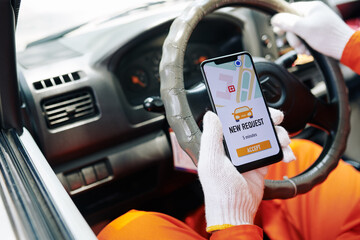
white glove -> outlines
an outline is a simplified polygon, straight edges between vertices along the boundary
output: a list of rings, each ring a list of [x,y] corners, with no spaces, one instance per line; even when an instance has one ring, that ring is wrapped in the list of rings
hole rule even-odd
[[[294,47],[299,53],[306,53],[305,47],[298,38],[293,35],[294,33],[303,39],[314,49],[323,54],[339,60],[348,41],[355,31],[348,26],[341,18],[326,5],[323,2],[317,1],[311,2],[297,2],[290,5],[304,16],[299,16],[287,13],[280,13],[273,16],[271,20],[272,25],[288,32],[287,37],[290,45]]]
[[[264,167],[240,174],[225,154],[223,143],[223,135],[221,123],[217,115],[212,112],[207,112],[204,117],[203,122],[203,133],[201,139],[200,153],[198,167],[199,178],[202,185],[205,197],[205,209],[207,225],[207,231],[210,232],[227,228],[235,225],[252,224],[256,212],[263,196],[264,184],[264,178],[269,167]],[[295,158],[289,146],[290,140],[288,134],[284,128],[276,126],[276,131],[284,153],[284,160],[288,162]],[[274,123],[279,124],[283,118],[282,112],[270,108],[270,112]]]

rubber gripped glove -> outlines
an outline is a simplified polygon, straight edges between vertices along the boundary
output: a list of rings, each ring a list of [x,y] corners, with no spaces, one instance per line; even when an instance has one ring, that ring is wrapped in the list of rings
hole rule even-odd
[[[264,178],[267,173],[268,167],[264,167],[240,174],[225,154],[223,143],[223,132],[221,123],[218,117],[215,113],[209,111],[205,115],[203,121],[203,132],[201,140],[200,152],[198,166],[198,173],[205,197],[205,209],[208,232],[225,229],[232,226],[247,224],[253,224],[253,220],[263,196],[264,190]],[[279,126],[275,126],[278,137],[284,153],[284,161],[288,162],[295,159],[295,157],[289,146],[290,139],[285,129]],[[269,108],[271,116],[275,125],[280,124],[283,119],[283,115],[281,111]]]
[[[348,41],[355,31],[348,26],[338,15],[325,4],[319,1],[315,1],[311,2],[300,2],[292,3],[291,6],[299,12],[303,16],[299,16],[288,13],[279,13],[273,16],[271,20],[272,25],[276,28],[287,32],[287,38],[290,45],[299,53],[308,53],[305,46],[295,35],[298,36],[304,40],[315,50],[327,56],[329,56],[339,60]]]

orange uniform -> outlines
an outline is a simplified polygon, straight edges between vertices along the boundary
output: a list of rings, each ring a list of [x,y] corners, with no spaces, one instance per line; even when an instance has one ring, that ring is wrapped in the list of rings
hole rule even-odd
[[[271,239],[360,239],[360,173],[342,160],[337,167],[322,184],[315,187],[308,193],[284,200],[279,199],[263,201],[260,206],[255,221]],[[192,227],[191,229],[187,224],[165,214],[132,210],[116,219],[106,226],[98,235],[98,239],[134,239],[138,240],[151,239],[197,240],[208,239],[201,230],[203,237],[192,228],[199,230],[199,226],[205,230],[204,218],[198,223],[187,219]],[[267,179],[281,179],[285,176],[292,177],[300,173],[312,164],[322,151],[321,147],[307,140],[294,139],[290,145],[295,155],[297,160],[287,164],[282,162],[270,166]],[[212,240],[239,239],[262,239],[263,235],[262,229],[255,225],[241,225],[232,227],[214,233],[208,237]],[[360,74],[360,31],[357,31],[350,39],[345,48],[342,56],[341,62]],[[203,207],[196,214],[204,215]]]
[[[341,239],[347,234],[358,239],[360,238],[360,174],[356,169],[341,160],[337,167],[328,177],[324,182],[319,185],[315,186],[312,190],[305,194],[297,196],[291,199],[284,200],[276,199],[262,202],[258,210],[258,214],[256,223],[262,227],[270,239]],[[285,176],[292,177],[302,172],[314,162],[322,151],[321,147],[307,140],[293,140],[290,146],[298,160],[286,164],[282,162],[275,165],[270,166],[269,172],[266,178],[280,180]]]

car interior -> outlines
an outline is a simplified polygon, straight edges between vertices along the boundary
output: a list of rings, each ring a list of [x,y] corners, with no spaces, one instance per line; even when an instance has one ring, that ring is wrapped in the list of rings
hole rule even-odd
[[[169,128],[160,94],[160,81],[159,66],[162,57],[163,45],[173,21],[192,1],[167,0],[144,4],[135,9],[128,9],[117,14],[85,23],[30,43],[22,50],[17,52],[18,74],[22,104],[22,121],[35,140],[56,175],[95,234],[112,220],[132,209],[158,211],[181,219],[204,203],[202,191],[196,172],[174,167],[174,152]],[[269,14],[260,10],[246,7],[228,6],[215,11],[200,21],[188,41],[183,64],[184,86],[188,94],[188,101],[195,119],[201,128],[202,115],[212,107],[206,92],[201,95],[192,94],[205,85],[200,69],[200,63],[206,59],[243,51],[249,52],[254,58],[258,57],[273,62],[287,54],[295,54],[283,34],[274,33]],[[360,149],[356,146],[360,139],[360,131],[357,127],[360,114],[360,76],[339,63],[347,87],[351,111],[351,129],[346,150],[342,158],[360,170]],[[284,64],[288,72],[292,73],[318,98],[327,99],[324,78],[313,56],[299,55],[289,63]],[[349,0],[323,1],[330,6],[354,29],[360,29],[360,2]],[[326,133],[308,124],[301,133],[293,134],[294,138],[309,139],[321,145],[325,144]],[[270,102],[272,95],[269,91],[265,96]]]

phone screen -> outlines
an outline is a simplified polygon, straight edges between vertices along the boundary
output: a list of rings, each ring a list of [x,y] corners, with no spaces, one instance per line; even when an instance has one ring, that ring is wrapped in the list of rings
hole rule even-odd
[[[245,52],[207,60],[201,64],[201,68],[207,87],[213,107],[219,117],[222,124],[226,150],[232,162],[240,172],[246,171],[270,164],[281,160],[283,156],[279,142],[265,101],[262,92],[254,67],[250,54]]]

